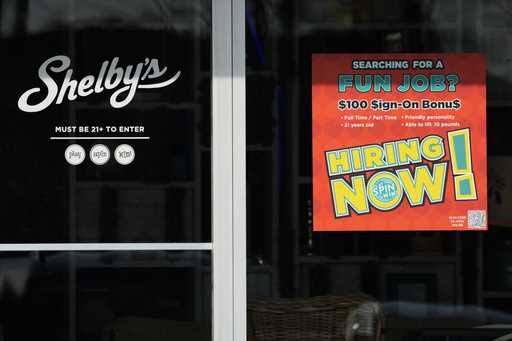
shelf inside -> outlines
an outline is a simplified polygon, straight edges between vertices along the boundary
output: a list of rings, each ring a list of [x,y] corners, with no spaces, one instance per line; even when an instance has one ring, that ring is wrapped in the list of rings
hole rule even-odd
[[[388,257],[384,258],[372,256],[342,256],[338,258],[332,258],[321,256],[316,256],[303,256],[299,257],[299,263],[306,264],[332,264],[355,263],[365,263],[372,262],[388,264],[395,263],[408,263],[412,264],[417,263],[421,264],[444,263],[453,263],[457,262],[457,257],[453,256],[417,256],[395,257]]]
[[[484,291],[483,294],[483,298],[492,299],[512,299],[512,291]]]
[[[100,188],[105,186],[107,187],[121,189],[155,189],[178,188],[188,188],[193,189],[196,184],[192,181],[173,181],[165,183],[149,183],[122,181],[113,181],[109,180],[107,181],[76,181],[75,184],[76,187],[84,189],[95,189]]]
[[[193,102],[174,103],[162,101],[135,101],[129,104],[131,108],[137,110],[149,110],[153,109],[164,108],[172,110],[192,110],[197,109],[199,105],[197,103]],[[89,110],[112,110],[108,103],[96,103],[80,102],[76,102],[71,104],[73,109],[80,110],[86,109]]]

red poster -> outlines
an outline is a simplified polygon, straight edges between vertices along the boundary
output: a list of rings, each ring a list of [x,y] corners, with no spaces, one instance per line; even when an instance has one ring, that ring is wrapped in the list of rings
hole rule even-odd
[[[480,54],[443,54],[314,54],[312,59],[313,207],[314,231],[415,230],[487,230],[486,110],[485,61]]]

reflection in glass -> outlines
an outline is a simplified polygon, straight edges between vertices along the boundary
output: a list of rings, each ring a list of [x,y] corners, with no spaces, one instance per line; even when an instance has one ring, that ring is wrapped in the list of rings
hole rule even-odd
[[[510,219],[503,220],[503,214],[511,211],[507,193],[510,175],[506,171],[511,153],[506,118],[511,109],[512,49],[506,48],[512,43],[510,5],[507,1],[433,0],[354,1],[334,0],[308,1],[258,1],[246,0],[247,101],[248,265],[249,339],[256,341],[271,340],[272,333],[282,333],[295,340],[339,340],[349,340],[348,331],[358,340],[408,340],[493,340],[512,331],[512,312],[512,233]],[[311,54],[316,53],[429,53],[433,52],[479,52],[485,55],[487,62],[489,153],[500,157],[490,159],[492,174],[490,194],[499,205],[500,218],[490,213],[491,227],[488,233],[387,233],[379,232],[357,233],[315,233],[311,231],[311,213],[315,208],[312,201],[311,156]],[[375,320],[375,315],[358,312],[366,304],[375,304],[382,313],[382,324],[370,335],[360,328]],[[331,318],[340,329],[317,328]],[[314,311],[327,320],[317,321],[311,316]],[[350,301],[354,294],[365,299],[358,302]]]
[[[6,341],[42,339],[47,340],[161,340],[175,339],[197,341],[211,341],[211,282],[209,253],[203,252],[157,251],[131,252],[42,252],[2,254],[0,258],[0,339]]]
[[[206,242],[210,240],[210,227],[206,225],[210,212],[209,198],[203,198],[210,190],[210,164],[206,154],[210,153],[211,47],[211,2],[206,0],[185,1],[55,0],[0,1],[0,56],[3,121],[3,132],[0,138],[0,157],[8,161],[3,168],[4,190],[0,215],[5,224],[0,232],[0,243],[105,242]],[[49,77],[55,82],[60,94],[42,110],[35,112],[23,112],[18,105],[19,97],[31,89],[40,89],[28,97],[27,104],[33,106],[47,98]],[[66,162],[64,151],[72,143],[81,144],[87,157],[80,165],[72,166]],[[135,152],[134,162],[122,166],[115,160],[114,153],[119,144],[129,144]],[[108,162],[100,166],[91,162],[89,152],[96,144],[102,144],[110,150],[111,156]],[[48,77],[39,78],[39,68],[48,60],[57,56],[60,61],[67,57],[70,65],[57,73],[58,60],[47,69]],[[122,88],[126,79],[118,75],[135,75],[138,65],[142,65],[137,87]],[[179,77],[171,85],[147,89],[148,84],[158,84],[179,73]],[[114,93],[121,90],[117,102],[133,95],[120,109],[112,106]],[[94,79],[94,86],[81,91],[79,85],[86,80]],[[94,139],[76,140],[54,140],[50,139],[76,137]],[[102,71],[103,64],[112,68],[111,78],[107,69]]]

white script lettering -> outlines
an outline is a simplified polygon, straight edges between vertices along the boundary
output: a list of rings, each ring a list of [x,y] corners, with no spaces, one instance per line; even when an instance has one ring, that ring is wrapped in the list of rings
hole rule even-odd
[[[115,57],[110,61],[103,61],[98,76],[88,75],[78,81],[72,78],[74,69],[70,69],[71,61],[68,56],[60,55],[48,59],[39,67],[38,76],[46,87],[46,96],[38,104],[29,104],[29,98],[43,91],[38,87],[32,88],[21,95],[18,101],[18,108],[25,112],[39,112],[49,107],[52,103],[61,104],[64,100],[73,101],[80,97],[86,97],[94,93],[98,94],[106,90],[115,90],[110,97],[110,105],[114,108],[122,108],[129,104],[133,99],[138,89],[152,89],[166,87],[175,82],[181,76],[181,71],[177,71],[172,77],[162,82],[146,84],[142,82],[147,79],[153,79],[161,77],[166,73],[167,67],[160,69],[157,59],[151,59],[147,58],[142,62],[135,65],[129,65],[124,68],[118,66],[119,57]],[[67,71],[60,87],[48,72],[59,73]]]

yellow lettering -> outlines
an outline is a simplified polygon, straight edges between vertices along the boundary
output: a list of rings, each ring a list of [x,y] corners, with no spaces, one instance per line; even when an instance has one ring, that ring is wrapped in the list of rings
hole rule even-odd
[[[386,152],[386,159],[388,166],[392,166],[397,164],[397,161],[395,147],[393,142],[389,143],[385,143],[384,145],[384,148]]]
[[[405,140],[397,141],[396,145],[397,147],[398,158],[401,165],[412,163],[417,163],[421,162],[421,156],[420,152],[419,139],[411,139],[406,141]]]
[[[329,176],[341,175],[342,174],[350,173],[351,169],[349,157],[347,150],[343,150],[339,151],[330,151],[326,153],[327,162],[328,164]]]
[[[355,148],[351,149],[353,171],[362,171],[363,169],[361,153],[361,149],[359,148]]]
[[[386,162],[384,160],[384,151],[382,147],[377,145],[371,145],[369,146],[365,146],[362,148],[363,150],[364,161],[365,169],[369,170],[378,168],[382,168],[386,166]]]
[[[422,140],[421,147],[422,154],[424,158],[430,161],[436,161],[441,159],[445,156],[444,143],[441,137],[435,135],[431,135],[426,137]]]
[[[431,203],[437,203],[442,201],[444,197],[445,186],[447,171],[447,162],[443,163],[439,163],[434,165],[432,174],[427,166],[422,166],[416,167],[414,178],[413,178],[409,169],[405,169],[397,170],[396,172],[404,188],[404,190],[411,206],[423,205],[425,194],[427,195]]]
[[[331,180],[331,186],[335,209],[336,217],[342,217],[350,215],[349,206],[353,208],[357,214],[369,213],[369,208],[366,195],[365,178],[361,174],[360,176],[355,176],[351,178],[352,182],[352,187],[342,178],[333,180]]]

